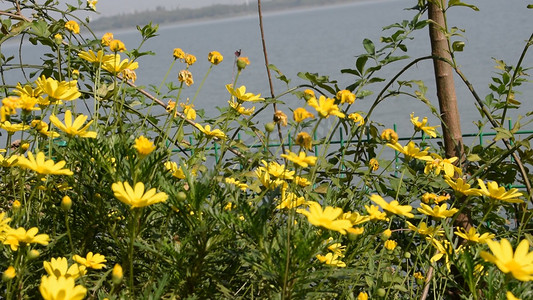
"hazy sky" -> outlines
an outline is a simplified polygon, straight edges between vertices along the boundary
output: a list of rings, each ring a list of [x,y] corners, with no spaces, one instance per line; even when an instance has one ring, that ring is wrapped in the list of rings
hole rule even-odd
[[[103,16],[109,16],[124,13],[131,13],[135,11],[154,10],[158,5],[168,9],[185,8],[194,8],[216,4],[241,4],[249,2],[250,4],[255,3],[256,0],[153,0],[149,1],[143,0],[98,0],[96,7],[97,11]],[[13,7],[13,4],[4,0],[0,0],[0,9],[3,9]],[[68,3],[77,6],[77,0],[63,0],[65,1],[60,1],[60,7],[65,7],[61,4]],[[42,3],[46,0],[37,0],[38,3]],[[94,16],[92,17],[96,18],[98,17]]]
[[[98,11],[102,14],[106,16],[132,12],[134,11],[151,10],[155,9],[158,5],[170,9],[174,9],[179,7],[184,8],[189,8],[207,6],[214,4],[240,4],[248,2],[251,3],[255,3],[255,0],[154,0],[150,1],[130,0],[99,0],[96,6]]]

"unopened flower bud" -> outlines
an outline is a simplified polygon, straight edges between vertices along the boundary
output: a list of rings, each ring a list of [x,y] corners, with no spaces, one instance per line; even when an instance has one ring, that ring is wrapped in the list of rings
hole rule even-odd
[[[71,76],[73,80],[77,80],[79,77],[79,70],[76,69],[72,71],[72,76]]]
[[[238,58],[236,63],[239,70],[242,70],[246,68],[250,63],[248,57],[240,57]]]
[[[114,284],[120,284],[123,278],[123,271],[122,267],[118,264],[115,264],[112,271],[112,280]]]
[[[268,132],[273,132],[275,129],[275,122],[270,122],[265,124],[265,131]]]
[[[19,210],[21,206],[21,205],[20,201],[16,200],[12,203],[12,209],[15,210]]]
[[[392,231],[389,229],[385,229],[387,230],[383,231],[382,235],[382,239],[385,241],[389,239],[391,237]]]
[[[187,198],[186,192],[185,194],[183,191],[179,191],[181,192],[178,192],[176,196],[178,201],[185,201]]]
[[[58,45],[62,44],[63,38],[61,34],[58,33],[54,35],[54,42]]]
[[[2,276],[2,280],[4,281],[8,281],[12,279],[16,276],[16,271],[14,267],[13,266],[9,266],[3,273]]]
[[[377,291],[377,296],[382,297],[384,297],[386,294],[386,290],[382,288],[379,288]]]
[[[70,197],[67,195],[63,197],[61,203],[61,207],[65,212],[69,211],[72,205],[72,201]]]
[[[33,250],[29,250],[27,255],[28,259],[32,260],[38,258],[40,256],[40,252],[38,250],[32,249]]]
[[[315,97],[315,95],[314,91],[310,89],[306,89],[305,91],[304,89],[303,96],[306,101],[308,101],[310,99]]]

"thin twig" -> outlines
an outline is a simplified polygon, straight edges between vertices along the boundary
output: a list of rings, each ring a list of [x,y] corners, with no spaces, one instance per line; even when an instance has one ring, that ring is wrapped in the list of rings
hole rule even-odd
[[[261,0],[258,0],[258,8],[259,22],[263,51],[265,63],[268,79],[271,96],[274,100],[275,97],[271,75],[269,67],[268,57],[267,53],[266,44],[264,36],[263,22],[262,15],[261,4]],[[282,149],[282,151],[285,155],[285,149],[283,141],[283,135],[282,137],[281,127],[280,123],[276,122],[277,124],[278,133],[280,142]],[[276,103],[273,103],[274,113],[276,113],[277,109]]]
[[[432,279],[434,270],[433,266],[431,266],[428,271],[425,282],[425,286],[421,297],[421,300],[425,300],[427,298],[429,291],[430,284],[429,284]]]
[[[529,47],[533,44],[533,33],[528,40],[524,48],[518,61],[512,76],[509,82],[509,88],[506,97],[506,103],[508,104],[510,97],[511,97],[512,89],[518,74],[518,70],[520,69],[522,62],[527,52]],[[509,105],[505,105],[500,122],[503,126],[503,124],[506,114]]]
[[[492,116],[477,93],[472,85],[457,66],[453,68],[459,76],[463,81],[474,97],[477,103],[492,125],[496,128],[500,127],[496,120]],[[512,155],[515,162],[519,169],[531,201],[533,204],[533,195],[532,191],[531,182],[529,181],[528,174],[523,165],[519,156],[513,151]],[[508,139],[502,137],[502,140],[509,151],[513,148]]]
[[[137,86],[132,82],[128,80],[125,82],[130,86],[134,88],[142,94],[159,105],[165,108],[166,110],[167,106],[163,101],[162,101],[149,93],[143,89],[142,89]],[[183,114],[177,111],[175,111],[176,116],[177,116],[194,127],[195,129],[197,123],[191,120],[187,119],[187,117]],[[244,157],[244,155],[239,151],[231,147],[228,147],[229,151],[240,157]],[[220,138],[215,138],[216,141],[221,142],[224,140],[218,139]],[[124,78],[120,75],[116,76],[121,80]],[[181,141],[182,143],[187,144],[189,144],[184,141]]]
[[[15,14],[4,11],[0,11],[0,15],[4,15],[9,17],[13,19],[23,20],[29,22],[31,22],[32,21],[24,16],[25,15],[19,14]]]

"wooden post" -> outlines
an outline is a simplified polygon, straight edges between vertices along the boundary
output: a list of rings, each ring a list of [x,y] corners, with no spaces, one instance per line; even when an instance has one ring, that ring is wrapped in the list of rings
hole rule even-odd
[[[447,0],[429,0],[428,17],[435,23],[431,23],[429,29],[432,53],[433,56],[438,57],[433,59],[434,69],[436,82],[437,94],[441,115],[446,158],[457,156],[461,161],[464,157],[462,135],[460,123],[460,118],[457,106],[457,100],[453,76],[453,68],[449,63],[437,58],[442,58],[451,61],[451,56],[449,52],[449,47],[448,40],[442,30],[446,28],[445,18],[443,10],[446,6]]]

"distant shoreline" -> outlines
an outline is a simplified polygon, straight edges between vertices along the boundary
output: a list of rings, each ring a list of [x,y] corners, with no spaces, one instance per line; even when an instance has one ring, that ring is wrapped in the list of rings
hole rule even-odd
[[[211,20],[218,20],[251,15],[257,12],[257,5],[243,5],[214,5],[197,9],[153,10],[129,14],[124,14],[98,18],[91,21],[91,28],[96,31],[124,30],[133,29],[138,25],[144,26],[150,22],[162,26],[201,22]],[[371,3],[376,2],[383,2],[388,0],[331,0],[326,3],[322,2],[315,2],[312,0],[307,0],[303,3],[297,0],[277,0],[277,1],[262,2],[262,9],[264,13],[273,13],[286,11],[290,11],[320,7],[324,7],[367,2]]]

